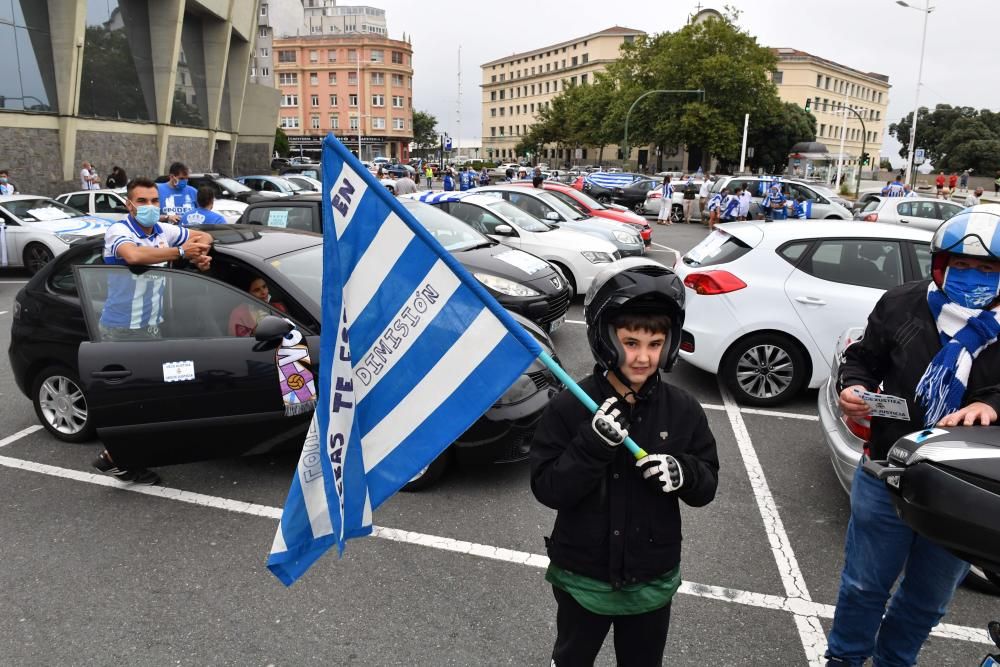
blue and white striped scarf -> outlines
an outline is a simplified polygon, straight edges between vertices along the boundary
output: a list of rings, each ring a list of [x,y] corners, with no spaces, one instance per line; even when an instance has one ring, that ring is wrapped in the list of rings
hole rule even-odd
[[[1000,307],[992,310],[984,310],[967,308],[954,303],[932,282],[928,289],[928,304],[940,335],[942,346],[925,371],[917,386],[916,397],[925,408],[925,426],[932,426],[945,416],[959,409],[962,404],[973,362],[981,351],[995,342],[1000,334]]]

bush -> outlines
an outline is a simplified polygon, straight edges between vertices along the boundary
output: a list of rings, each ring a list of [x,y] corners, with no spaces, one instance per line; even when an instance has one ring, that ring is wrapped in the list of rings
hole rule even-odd
[[[839,190],[839,194],[843,196],[847,196],[851,194],[851,190],[850,185],[846,179],[841,183]]]

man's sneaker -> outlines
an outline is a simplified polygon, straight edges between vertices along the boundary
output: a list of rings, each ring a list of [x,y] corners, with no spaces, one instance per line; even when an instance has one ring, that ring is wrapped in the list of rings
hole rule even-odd
[[[106,452],[102,452],[97,459],[93,462],[93,466],[102,473],[113,477],[121,481],[144,485],[154,485],[160,483],[161,479],[155,472],[144,468],[138,468],[126,469],[117,467],[108,457]]]

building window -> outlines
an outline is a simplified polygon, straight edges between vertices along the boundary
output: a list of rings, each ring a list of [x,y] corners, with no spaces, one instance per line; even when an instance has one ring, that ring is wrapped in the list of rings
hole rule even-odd
[[[504,107],[500,107],[499,110],[499,114],[501,117],[505,115],[505,109]]]
[[[403,75],[399,74],[391,74],[391,82],[393,86],[400,87],[404,87],[404,79]]]
[[[299,118],[294,116],[290,116],[288,117],[282,117],[280,123],[281,127],[287,129],[295,129],[299,128]]]
[[[318,86],[318,73],[314,72],[310,72],[310,85],[313,86]]]
[[[340,116],[336,115],[329,116],[330,127],[333,129],[339,129],[339,117]]]
[[[574,67],[578,65],[578,58],[577,56],[573,56],[571,59],[571,66],[575,66]]]
[[[267,11],[268,7],[266,3],[261,3],[260,8],[260,16],[267,16]]]
[[[348,72],[348,84],[352,86],[358,86],[358,81],[357,72]]]
[[[338,106],[338,96],[335,94],[331,94],[329,97],[330,107],[334,107]]]
[[[385,84],[384,72],[371,72],[371,84],[381,86]]]
[[[580,77],[581,85],[587,85],[588,81],[588,74],[582,74]]]
[[[503,137],[504,135],[504,127],[502,126],[500,126],[499,131],[499,136]]]
[[[582,54],[581,59],[581,60],[583,64],[587,64],[589,61],[589,54],[584,53],[586,54]],[[585,44],[586,46],[586,41]]]
[[[309,55],[310,53],[310,62],[313,63],[317,63],[319,59],[318,50],[310,50]]]
[[[490,100],[492,101],[496,101],[497,97],[497,92],[495,91],[491,91],[490,96]]]
[[[780,70],[776,70],[772,72],[772,82],[777,85],[781,85],[783,82],[783,72]]]
[[[405,130],[405,120],[402,118],[393,118],[393,130]]]
[[[395,108],[404,108],[404,100],[403,96],[392,96],[392,106]]]
[[[318,107],[319,105],[319,96],[318,94],[315,94],[311,95],[311,106],[314,107]]]
[[[496,127],[494,126],[490,128],[491,132],[491,136],[494,137],[496,136]]]
[[[357,62],[358,56],[357,49],[348,49],[348,62],[352,63]]]
[[[371,100],[372,106],[379,107],[385,107],[385,96],[377,94],[376,95],[372,95]]]
[[[504,100],[505,98],[505,90],[500,90],[499,93],[499,98],[500,100]]]
[[[278,50],[278,63],[295,63],[297,59],[296,56],[296,51],[292,50]]]
[[[327,49],[327,62],[332,63],[337,61],[337,49]]]
[[[530,106],[530,110],[533,114],[535,111],[535,105],[533,102]]]
[[[831,79],[828,75],[826,78],[825,76],[825,89],[829,90],[830,89]]]
[[[268,67],[262,67],[261,70],[261,76],[266,77],[270,76]]]
[[[328,72],[328,85],[333,86],[337,85],[337,72]]]
[[[393,64],[397,64],[401,65],[404,64],[404,54],[399,51],[391,51],[391,61]]]
[[[298,82],[297,73],[291,72],[280,72],[279,75],[279,85],[297,85]]]
[[[281,106],[286,107],[298,107],[298,96],[293,94],[285,94],[282,98]]]
[[[349,94],[349,106],[352,107],[357,107],[358,105],[358,95],[356,94]]]
[[[379,49],[374,49],[370,51],[370,61],[375,62],[384,62],[384,51]]]
[[[315,115],[311,117],[311,128],[316,130],[320,129],[320,117]]]
[[[491,108],[490,111],[490,116],[492,117],[496,117],[497,113],[497,109],[495,108]]]
[[[497,79],[496,75],[492,75],[491,78],[491,83],[496,83]]]
[[[372,125],[373,129],[386,129],[386,122],[385,118],[377,117],[372,117]]]
[[[269,57],[270,53],[270,49],[265,47],[261,47],[259,50],[259,57],[264,58],[265,58]]]
[[[360,128],[359,121],[359,117],[351,117],[349,123],[349,129],[353,130],[357,130]]]
[[[269,28],[266,26],[261,26],[259,29],[259,37],[263,38],[267,38],[268,36],[268,32]]]

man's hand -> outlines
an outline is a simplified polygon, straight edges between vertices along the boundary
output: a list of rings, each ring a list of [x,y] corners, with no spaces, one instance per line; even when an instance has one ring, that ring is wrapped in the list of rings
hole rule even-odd
[[[176,214],[167,214],[165,217],[165,222],[176,224],[180,221],[180,216]]]
[[[211,256],[207,255],[202,255],[192,260],[192,264],[200,271],[204,272],[209,270],[211,263]]]
[[[611,447],[615,447],[621,444],[629,434],[621,415],[621,411],[615,407],[618,399],[612,396],[602,404],[595,413],[591,423],[592,430],[604,442]]]
[[[682,468],[679,463],[673,456],[664,454],[650,454],[636,461],[636,467],[640,469],[643,477],[649,483],[658,491],[667,494],[680,490],[685,482]]]
[[[998,416],[996,410],[988,404],[981,402],[974,402],[961,409],[943,417],[936,425],[944,427],[965,426],[972,426],[978,423],[984,426],[997,422]]]
[[[211,243],[206,243],[198,239],[194,239],[192,238],[183,244],[184,256],[188,259],[193,261],[198,258],[207,255],[207,254],[211,247]]]
[[[840,393],[839,400],[839,406],[843,414],[848,417],[861,418],[868,416],[870,412],[870,408],[868,404],[859,397],[855,392],[863,392],[868,390],[864,386],[860,385],[854,385],[845,389]]]

